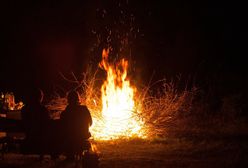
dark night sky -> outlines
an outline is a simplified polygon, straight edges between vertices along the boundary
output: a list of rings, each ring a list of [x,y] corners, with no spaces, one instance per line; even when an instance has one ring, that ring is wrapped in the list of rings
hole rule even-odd
[[[5,91],[11,90],[19,93],[34,84],[48,90],[60,82],[58,71],[66,73],[72,71],[79,73],[85,70],[86,66],[92,59],[90,51],[96,40],[92,34],[92,30],[101,31],[104,27],[113,25],[113,20],[119,19],[121,9],[129,16],[133,14],[135,18],[134,26],[140,30],[136,38],[132,40],[132,58],[135,63],[137,77],[147,82],[154,71],[156,80],[165,77],[174,77],[179,74],[186,78],[193,76],[200,85],[209,80],[215,81],[217,85],[223,86],[225,93],[242,88],[247,91],[247,67],[245,59],[247,55],[247,40],[248,36],[246,22],[247,18],[245,5],[237,2],[230,3],[213,1],[189,2],[172,1],[174,2],[137,1],[126,4],[126,0],[110,1],[97,0],[83,3],[67,1],[43,1],[43,3],[33,3],[22,1],[18,2],[12,1],[1,4],[1,38],[0,83],[0,90]],[[107,11],[105,18],[100,18],[102,9]],[[96,62],[101,60],[100,56],[93,58]]]

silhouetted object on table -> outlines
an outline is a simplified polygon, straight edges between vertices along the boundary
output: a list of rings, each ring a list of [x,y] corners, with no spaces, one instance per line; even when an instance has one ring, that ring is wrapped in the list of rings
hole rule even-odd
[[[31,152],[32,153],[34,151],[42,155],[42,154],[46,152],[47,143],[47,137],[46,139],[47,133],[47,126],[50,119],[48,111],[45,107],[46,106],[42,105],[43,97],[44,96],[42,91],[38,89],[34,89],[33,91],[32,89],[31,95],[28,96],[26,100],[27,101],[22,111],[22,115],[24,130],[26,135],[24,147],[27,153]]]
[[[85,143],[91,136],[90,131],[89,133],[89,128],[92,124],[92,120],[91,115],[87,107],[79,104],[79,96],[77,92],[73,91],[68,94],[67,100],[68,98],[68,104],[66,108],[62,113],[60,118],[61,120],[62,127],[63,133],[64,146],[65,152],[68,158],[69,159],[73,159],[73,158],[77,153],[81,151],[82,146],[85,146],[84,142]]]

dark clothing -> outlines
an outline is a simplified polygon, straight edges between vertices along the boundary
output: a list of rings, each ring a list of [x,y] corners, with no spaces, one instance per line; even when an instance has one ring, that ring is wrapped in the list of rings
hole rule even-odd
[[[60,119],[61,119],[62,129],[63,133],[64,147],[71,151],[76,152],[76,151],[81,149],[82,146],[81,146],[83,142],[91,136],[90,131],[89,133],[89,128],[92,124],[92,120],[91,115],[89,111],[86,106],[84,106],[77,104],[69,104],[66,108],[62,113]]]
[[[35,152],[42,153],[45,149],[46,143],[46,134],[48,122],[50,121],[50,119],[48,111],[44,106],[37,102],[38,103],[28,104],[23,108],[22,115],[23,122],[24,128],[26,135],[26,148],[29,149],[34,150]]]
[[[76,105],[68,105],[65,110],[66,111],[63,111],[60,118],[62,123],[65,127],[65,130],[63,131],[68,131],[69,135],[79,137],[86,139],[87,139],[91,136],[89,130],[89,128],[92,124],[92,120],[91,115],[87,107],[86,106]]]
[[[45,123],[46,122],[50,119],[48,111],[44,106],[38,103],[37,104],[29,105],[28,105],[24,107],[22,112],[22,116],[24,123],[25,128],[27,132],[33,131],[35,132],[39,132],[42,127],[44,127]]]

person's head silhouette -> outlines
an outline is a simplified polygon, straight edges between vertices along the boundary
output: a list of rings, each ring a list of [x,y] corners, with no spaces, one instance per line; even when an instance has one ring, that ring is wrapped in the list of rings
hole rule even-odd
[[[42,90],[40,89],[35,89],[32,94],[34,99],[35,100],[40,103],[42,103],[44,96],[44,94]]]
[[[44,94],[42,90],[38,88],[31,88],[27,94],[26,96],[25,94],[24,101],[28,104],[38,104],[36,103],[40,104],[39,103],[41,104],[43,100]]]
[[[70,91],[72,92],[69,92],[68,97],[67,95],[68,104],[79,104],[79,97],[78,92],[74,91]]]

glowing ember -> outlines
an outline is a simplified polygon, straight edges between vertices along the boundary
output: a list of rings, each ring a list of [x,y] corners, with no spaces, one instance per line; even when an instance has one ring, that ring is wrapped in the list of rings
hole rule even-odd
[[[135,93],[136,89],[130,85],[130,81],[127,79],[127,75],[128,61],[122,59],[117,65],[112,65],[108,63],[108,59],[109,50],[103,50],[102,55],[102,60],[99,66],[104,69],[107,73],[107,77],[106,81],[102,84],[101,90],[102,98],[101,96],[102,103],[101,118],[93,118],[93,125],[91,129],[92,134],[95,139],[102,139],[106,140],[113,139],[122,138],[139,137],[144,138],[145,136],[143,129],[143,123],[138,116],[139,110],[135,102]]]

